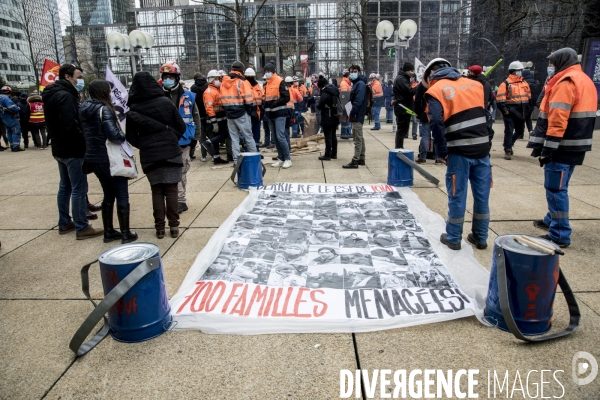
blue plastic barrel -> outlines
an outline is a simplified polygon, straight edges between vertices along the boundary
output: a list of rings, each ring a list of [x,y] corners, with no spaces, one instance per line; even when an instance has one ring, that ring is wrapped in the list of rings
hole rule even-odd
[[[259,152],[245,152],[241,153],[244,157],[238,172],[238,189],[247,189],[250,187],[256,187],[263,186],[261,157]]]
[[[495,248],[500,247],[504,251],[510,308],[518,329],[525,335],[540,335],[550,330],[552,325],[553,305],[559,274],[559,254],[549,255],[545,254],[524,245],[514,240],[514,235],[505,235],[495,238]],[[493,257],[490,275],[488,292],[484,314],[487,321],[505,331],[509,331],[501,311],[498,290],[497,270],[496,257]],[[554,248],[559,249],[554,243],[540,238],[534,238]]]
[[[413,168],[398,158],[396,153],[401,152],[408,158],[414,161],[414,154],[412,150],[404,149],[389,149],[388,166],[388,177],[387,184],[391,186],[404,187],[413,185]]]
[[[111,336],[118,341],[127,342],[138,342],[148,340],[160,335],[169,329],[171,322],[170,307],[166,291],[161,262],[159,268],[149,273],[133,286],[108,312],[108,318]],[[156,256],[160,257],[158,245],[150,243],[132,243],[114,247],[102,253],[99,258],[102,282],[105,295],[109,292],[122,280],[142,262]]]

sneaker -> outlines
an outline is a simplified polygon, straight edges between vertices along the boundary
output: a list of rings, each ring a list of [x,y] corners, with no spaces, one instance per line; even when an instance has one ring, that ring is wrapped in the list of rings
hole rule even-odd
[[[213,161],[214,165],[226,164],[230,163],[228,161],[221,159],[223,158],[218,157],[216,158],[214,158]]]
[[[342,168],[347,169],[358,169],[359,165],[357,161],[353,160],[351,162],[342,166]]]
[[[188,210],[188,207],[186,203],[179,202],[178,205],[178,214],[180,214]]]
[[[426,160],[424,159],[418,158],[416,162],[418,164],[425,164],[426,162]]]
[[[286,169],[291,167],[292,165],[292,161],[290,160],[285,160],[282,166],[282,168]]]
[[[506,150],[508,151],[505,151],[505,154],[504,159],[507,160],[511,160],[511,155],[512,155],[510,150]]]
[[[205,157],[201,157],[200,160],[202,162],[207,162],[207,158]]]
[[[487,248],[487,243],[478,243],[474,234],[473,233],[469,233],[467,237],[467,241],[472,244],[476,246],[476,248],[482,250]]]
[[[212,156],[214,155],[214,151],[212,143],[210,140],[206,140],[202,143],[202,147],[206,150],[206,152]]]
[[[447,235],[448,234],[444,233],[442,235],[441,233],[440,239],[441,243],[446,245],[448,247],[453,250],[460,250],[461,248],[461,243],[455,244],[452,243],[447,240]]]
[[[283,165],[283,161],[279,160],[278,159],[275,163],[271,164],[272,167],[277,168],[281,167]]]
[[[68,226],[61,228],[59,226],[59,234],[62,235],[69,233],[75,230],[76,228],[74,222],[71,222]]]
[[[104,234],[104,230],[99,228],[93,228],[91,224],[84,231],[76,233],[76,239],[79,240],[83,240],[100,236]]]
[[[559,242],[549,237],[549,235],[544,235],[542,236],[538,236],[541,238],[552,242],[557,245],[561,248],[565,248],[569,246],[571,244],[569,243]]]
[[[533,226],[537,228],[542,229],[546,231],[549,231],[549,226],[545,224],[543,220],[534,220],[533,222]]]

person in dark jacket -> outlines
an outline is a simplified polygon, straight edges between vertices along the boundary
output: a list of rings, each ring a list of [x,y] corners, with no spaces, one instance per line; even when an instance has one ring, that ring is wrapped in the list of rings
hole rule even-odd
[[[522,77],[529,85],[531,93],[531,97],[529,106],[527,114],[525,116],[525,120],[526,126],[530,136],[533,130],[531,117],[537,100],[540,95],[542,89],[539,81],[533,77],[532,73],[527,66],[522,72]]]
[[[361,68],[357,65],[352,65],[349,69],[350,74],[349,77],[352,83],[352,87],[350,95],[350,100],[352,107],[349,117],[349,121],[352,122],[352,128],[354,147],[354,155],[350,163],[343,165],[343,168],[350,169],[356,169],[360,165],[365,165],[365,143],[363,135],[363,126],[367,108],[367,78],[361,72]]]
[[[417,119],[419,120],[419,134],[421,138],[419,146],[419,150],[418,157],[416,161],[418,164],[422,164],[426,163],[427,154],[430,142],[432,139],[431,134],[431,130],[427,113],[425,112],[427,103],[424,97],[428,87],[426,81],[421,81],[415,88],[416,93],[415,94],[414,111],[417,115]],[[437,152],[435,152],[436,155],[435,164],[445,164],[437,156]]]
[[[80,105],[79,114],[82,128],[86,143],[85,162],[89,164],[101,184],[104,195],[101,208],[104,233],[104,242],[108,243],[119,239],[123,244],[137,240],[138,236],[135,232],[130,232],[130,208],[128,192],[128,179],[120,176],[111,176],[110,163],[107,152],[106,140],[119,145],[125,141],[125,136],[122,131],[112,102],[110,85],[106,80],[96,79],[90,83],[89,88],[90,99]],[[115,230],[113,224],[113,215],[115,199],[117,203],[117,215],[119,222],[120,233]]]
[[[392,99],[393,89],[393,83],[390,79],[384,88],[385,107],[386,111],[386,123],[393,123],[393,107],[391,103]]]
[[[491,84],[487,80],[483,73],[483,68],[478,65],[473,65],[468,68],[468,78],[476,81],[483,85],[484,91],[484,106],[486,113],[487,123],[488,129],[490,133],[490,138],[493,138],[493,129],[492,131],[493,122],[491,110],[495,101],[495,99]]]
[[[177,237],[179,233],[178,192],[178,184],[181,180],[183,163],[182,150],[178,142],[186,130],[186,126],[178,110],[170,99],[166,97],[163,90],[150,73],[144,71],[136,74],[130,89],[128,103],[130,110],[127,115],[126,132],[126,137],[129,143],[140,149],[140,160],[142,169],[151,185],[156,235],[161,240],[165,235],[165,213],[168,220],[171,237]]]
[[[29,122],[30,110],[29,105],[27,102],[28,93],[22,92],[20,95],[19,103],[18,101],[17,105],[20,109],[19,114],[21,132],[25,149],[29,148],[29,133],[30,127]]]
[[[339,89],[333,84],[328,84],[327,78],[321,77],[317,82],[321,95],[316,107],[321,111],[321,124],[323,128],[325,139],[325,154],[319,157],[319,160],[326,160],[337,159],[337,140],[336,131],[339,124],[339,116],[333,112],[336,108],[336,101],[339,97],[340,93]]]
[[[414,102],[415,88],[411,87],[410,79],[414,74],[414,64],[407,62],[403,66],[402,71],[399,71],[394,81],[393,88],[392,104],[394,107],[394,111],[396,119],[395,148],[403,148],[404,143],[404,139],[408,137],[408,132],[411,119],[411,115],[407,113],[405,107],[412,110],[414,106]]]
[[[94,228],[89,224],[87,216],[87,177],[82,170],[85,153],[85,141],[79,119],[79,94],[84,88],[83,72],[81,68],[68,64],[63,64],[59,70],[59,79],[53,84],[46,87],[42,94],[44,105],[44,116],[51,144],[52,154],[58,164],[60,177],[59,190],[57,196],[59,215],[59,234],[65,234],[76,230],[76,239],[81,240],[99,236],[103,234],[103,230]],[[69,201],[71,201],[73,221],[69,213]]]
[[[190,91],[196,94],[195,102],[200,116],[200,136],[194,138],[190,144],[190,159],[195,159],[194,155],[196,146],[198,142],[203,143],[207,138],[207,115],[203,99],[203,95],[208,86],[207,80],[201,72],[196,72],[193,77],[195,83],[191,86]],[[206,163],[206,150],[201,146],[201,161]]]

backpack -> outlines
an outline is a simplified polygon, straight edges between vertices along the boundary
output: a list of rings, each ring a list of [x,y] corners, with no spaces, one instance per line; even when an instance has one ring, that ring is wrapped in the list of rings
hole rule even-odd
[[[331,109],[334,116],[336,116],[340,117],[345,115],[345,111],[344,107],[343,107],[340,99],[339,96],[334,96],[333,99],[333,108]]]

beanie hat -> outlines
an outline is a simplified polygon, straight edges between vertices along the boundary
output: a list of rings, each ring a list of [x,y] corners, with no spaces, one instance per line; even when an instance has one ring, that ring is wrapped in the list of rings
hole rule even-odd
[[[469,72],[470,70],[473,74],[477,75],[481,74],[483,70],[481,66],[477,65],[473,65],[468,68]]]
[[[23,91],[20,95],[21,98],[27,98],[28,96],[28,94],[24,92]]]
[[[318,80],[317,85],[319,88],[323,88],[324,87],[328,84],[328,80],[324,77],[320,77]]]
[[[405,62],[407,63],[404,63],[402,70],[406,72],[407,71],[414,71],[415,68],[413,64],[409,62]]]
[[[275,67],[274,63],[270,62],[269,62],[264,66],[263,70],[266,72],[268,71],[272,72],[275,72]]]
[[[239,72],[243,74],[245,70],[245,67],[243,63],[239,61],[235,61],[232,65],[231,69],[233,70],[231,71],[235,71]]]

